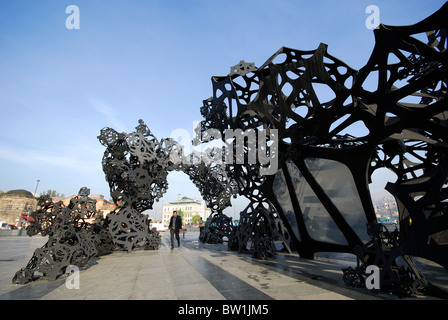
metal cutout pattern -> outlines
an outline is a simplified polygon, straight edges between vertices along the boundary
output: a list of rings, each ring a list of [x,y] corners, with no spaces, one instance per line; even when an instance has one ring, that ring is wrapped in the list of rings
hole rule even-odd
[[[230,75],[212,78],[213,96],[204,102],[201,112],[204,118],[202,130],[217,129],[223,136],[227,129],[257,130],[277,129],[279,142],[278,171],[274,176],[262,176],[246,164],[227,170],[230,181],[245,182],[238,192],[253,201],[252,206],[266,205],[274,207],[284,223],[292,244],[302,257],[312,258],[319,251],[354,252],[368,245],[374,245],[367,236],[366,225],[376,222],[369,190],[369,183],[373,173],[380,168],[388,168],[398,176],[396,182],[388,184],[386,188],[396,198],[399,209],[400,237],[394,245],[405,258],[411,255],[426,258],[448,268],[447,157],[448,122],[447,83],[447,38],[448,4],[416,25],[398,27],[382,25],[374,31],[376,43],[370,59],[358,72],[328,53],[326,44],[322,44],[315,51],[301,51],[283,47],[258,68],[243,62],[232,68]],[[344,200],[342,190],[351,190],[350,196],[360,210],[353,212]],[[336,181],[329,178],[330,168],[344,168],[346,175],[340,175]],[[378,262],[382,273],[387,275],[396,265]],[[408,262],[413,277],[417,279],[415,266]],[[420,41],[419,35],[427,35],[428,42]],[[288,196],[277,193],[279,189],[286,191]]]
[[[400,27],[381,25],[375,31],[375,46],[367,64],[358,71],[328,53],[328,46],[322,43],[316,50],[304,51],[283,47],[258,68],[253,64],[242,61],[231,69],[229,75],[212,78],[213,96],[203,101],[201,112],[204,119],[198,128],[200,144],[215,138],[210,132],[220,132],[224,145],[226,130],[241,133],[266,131],[268,136],[255,135],[265,146],[263,150],[278,167],[272,175],[262,175],[262,169],[272,166],[257,158],[255,163],[248,164],[255,147],[248,143],[244,147],[243,163],[234,160],[223,164],[191,160],[200,159],[205,155],[195,154],[184,156],[181,145],[170,139],[156,140],[142,120],[133,134],[120,133],[105,127],[98,138],[105,149],[102,165],[115,203],[121,205],[111,215],[107,228],[115,243],[127,250],[148,241],[157,248],[157,235],[150,232],[142,212],[151,208],[167,189],[167,174],[173,170],[184,171],[198,188],[212,213],[200,237],[202,241],[220,242],[225,235],[229,240],[229,248],[241,252],[250,251],[256,258],[268,258],[276,254],[275,241],[280,240],[286,250],[297,251],[302,257],[313,258],[315,253],[321,251],[357,253],[360,262],[356,271],[347,270],[344,277],[356,285],[356,275],[362,274],[369,256],[382,257],[387,250],[404,257],[412,275],[406,279],[418,279],[418,283],[405,283],[408,292],[421,291],[420,284],[427,287],[408,256],[424,257],[448,268],[448,209],[447,205],[448,151],[447,55],[448,4],[423,21],[413,25]],[[374,227],[376,220],[369,189],[370,180],[374,171],[386,167],[396,174],[397,180],[386,187],[398,202],[400,228],[398,236],[392,240],[386,231]],[[241,214],[240,224],[234,229],[222,211],[230,205],[230,198],[238,194],[247,198],[252,202]],[[396,261],[373,259],[381,270],[383,279],[397,268]],[[51,215],[43,220],[42,225],[58,225]],[[48,210],[59,210],[58,205],[44,203]],[[279,149],[267,148],[273,137]],[[419,41],[419,34],[427,34],[428,41]],[[88,257],[95,250],[84,248]],[[400,284],[407,281],[397,278],[392,280]],[[74,225],[83,222],[69,220]]]
[[[153,136],[146,142],[143,132],[151,136],[146,128],[130,135],[107,132],[100,140],[115,139],[102,163],[114,197],[127,200],[131,207],[150,208],[154,198],[159,198],[166,188],[166,173],[174,169],[186,172],[200,191],[213,213],[201,236],[202,241],[220,241],[227,233],[228,218],[221,213],[230,203],[230,198],[238,194],[247,198],[252,202],[242,214],[239,227],[233,228],[228,247],[242,252],[251,251],[254,256],[266,258],[274,254],[274,241],[281,240],[286,250],[297,250],[302,257],[311,258],[319,251],[356,252],[371,240],[366,226],[376,221],[368,185],[373,173],[380,168],[388,168],[397,175],[397,180],[386,187],[397,198],[400,214],[400,236],[397,245],[403,254],[421,256],[448,267],[447,241],[448,227],[446,207],[447,157],[447,64],[446,37],[448,9],[446,5],[424,21],[411,26],[395,27],[381,25],[375,32],[375,47],[366,66],[358,71],[329,54],[327,45],[321,44],[316,50],[304,51],[283,47],[258,68],[252,63],[239,62],[227,76],[212,78],[213,96],[203,101],[201,113],[204,118],[197,130],[200,134],[199,144],[217,138],[212,133],[219,132],[224,144],[229,145],[225,138],[228,130],[240,135],[252,131],[275,132],[279,150],[266,147],[263,151],[278,163],[278,170],[271,175],[261,175],[261,168],[268,166],[258,158],[256,163],[248,164],[254,145],[244,145],[244,164],[235,160],[220,165],[190,160],[204,157],[197,154],[184,157],[181,146],[168,139],[162,148]],[[428,36],[428,43],[420,41],[415,35],[424,33]],[[380,265],[387,274],[392,266]],[[372,75],[377,81],[370,89]],[[390,62],[393,55],[398,62]],[[266,137],[265,146],[271,138]]]
[[[32,257],[26,266],[18,271],[12,279],[12,283],[25,284],[33,280],[39,274],[53,280],[65,273],[69,266],[84,267],[94,257],[110,253],[114,247],[111,236],[104,227],[107,223],[95,208],[96,202],[88,197],[90,190],[84,187],[79,192],[78,196],[71,199],[69,205],[65,206],[61,201],[54,203],[49,196],[43,196],[38,199],[38,209],[30,214],[33,219],[27,229],[27,235],[32,236],[38,233],[49,238],[46,244],[40,248],[36,249]],[[85,220],[96,218],[95,223],[91,224]]]

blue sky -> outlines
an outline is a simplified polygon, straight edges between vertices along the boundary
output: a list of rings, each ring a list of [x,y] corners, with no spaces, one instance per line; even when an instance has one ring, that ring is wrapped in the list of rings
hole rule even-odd
[[[0,107],[2,123],[0,130],[0,190],[25,189],[34,192],[36,180],[40,180],[38,193],[52,188],[67,196],[76,194],[83,185],[91,189],[91,194],[102,194],[109,198],[109,190],[100,162],[105,148],[96,139],[103,127],[111,127],[121,132],[132,132],[142,118],[157,138],[169,137],[175,129],[185,129],[192,133],[193,122],[202,120],[199,110],[203,100],[212,95],[211,77],[228,74],[231,66],[238,64],[240,60],[261,65],[282,46],[305,50],[316,49],[321,42],[328,44],[330,53],[358,70],[367,62],[374,44],[373,32],[365,27],[367,5],[378,5],[381,24],[406,25],[418,22],[440,8],[445,1],[392,0],[387,1],[341,0],[288,1],[208,0],[165,0],[157,1],[130,0],[48,1],[0,0]],[[200,199],[200,194],[182,173],[171,173],[169,177],[169,189],[163,201],[173,201],[180,195]],[[65,13],[66,7],[73,4],[78,6],[80,11],[80,29],[67,29],[65,23],[69,14]],[[228,212],[236,212],[243,208],[237,206]],[[160,202],[154,207],[157,212]]]

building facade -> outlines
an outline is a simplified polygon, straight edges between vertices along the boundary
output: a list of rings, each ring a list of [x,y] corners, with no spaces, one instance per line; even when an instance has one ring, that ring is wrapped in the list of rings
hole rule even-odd
[[[179,210],[183,212],[183,225],[191,225],[193,221],[193,216],[198,215],[205,221],[207,219],[211,212],[209,208],[206,208],[205,201],[194,200],[187,197],[183,197],[182,199],[175,201],[170,202],[166,205],[162,205],[162,223],[166,229],[168,228],[169,222],[174,210],[175,211],[179,211]]]
[[[29,214],[37,209],[37,198],[33,197],[32,193],[25,190],[13,190],[2,194],[0,197],[0,221],[20,227],[25,223]],[[89,197],[96,201],[96,211],[102,211],[104,217],[111,211],[115,209],[116,205],[104,199],[104,196],[100,195],[93,195]],[[66,206],[69,204],[71,199],[76,196],[73,195],[67,198],[52,198],[54,203],[61,201]]]
[[[20,227],[22,225],[23,217],[35,210],[37,205],[37,200],[33,196],[31,192],[24,190],[13,190],[3,193],[0,197],[0,221]]]
[[[385,223],[389,223],[389,222],[398,224],[399,218],[399,214],[398,209],[395,198],[391,196],[386,196],[374,202],[374,210],[377,218],[379,222]]]

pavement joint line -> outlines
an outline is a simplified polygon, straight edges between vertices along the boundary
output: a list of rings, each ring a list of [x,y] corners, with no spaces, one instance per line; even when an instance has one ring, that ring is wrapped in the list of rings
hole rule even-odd
[[[234,272],[234,276],[247,283],[257,289],[263,292],[267,295],[271,295],[265,290],[269,288],[266,288],[260,281],[266,280],[261,277],[259,278],[258,272],[252,270],[248,270],[245,274],[245,276],[241,276],[238,272]],[[281,275],[281,278],[286,279],[287,283],[280,285],[276,284],[275,287],[283,286],[287,286],[301,284],[306,284],[318,288],[314,285],[310,284],[287,275]],[[220,263],[219,262],[219,266],[224,270],[232,274],[233,269],[240,269],[236,266],[228,265]],[[215,262],[212,260],[220,260],[220,258],[209,255],[204,254],[201,252],[200,256],[211,263]],[[270,270],[270,267],[265,265],[259,265],[263,271]],[[245,263],[249,262],[244,259],[238,259],[240,257],[233,256],[229,258],[236,258],[241,261]],[[245,278],[250,279],[249,283]]]
[[[84,291],[72,292],[73,296],[65,291],[64,278],[51,282],[41,279],[24,286],[14,287],[10,285],[14,272],[26,265],[36,246],[37,242],[29,242],[23,237],[17,239],[18,243],[13,245],[10,239],[3,241],[1,264],[1,279],[0,300],[17,299],[85,299],[89,298],[108,299],[140,299],[165,295],[169,299],[218,299],[239,300],[253,297],[294,300],[315,299],[398,300],[394,296],[374,295],[366,291],[361,291],[344,286],[340,269],[348,261],[341,261],[325,256],[317,256],[315,260],[308,260],[301,258],[296,254],[279,253],[273,260],[262,261],[252,258],[250,254],[228,251],[226,244],[203,244],[192,234],[188,237],[181,239],[181,246],[170,250],[169,232],[162,232],[160,249],[152,251],[139,248],[130,252],[115,251],[109,255],[96,258],[88,267],[80,268],[82,278],[85,274],[89,282]],[[153,276],[149,269],[153,267],[164,275],[163,283],[159,281],[160,288],[166,285],[166,289],[152,291],[151,287],[137,281],[147,281],[149,285]],[[117,287],[118,292],[110,292],[115,286],[104,283],[103,272],[117,274],[112,279],[128,282],[125,286]],[[440,273],[440,269],[434,269],[434,276],[445,278],[448,274]],[[183,267],[187,272],[188,279],[183,278],[179,272]],[[205,292],[196,292],[199,288]],[[36,239],[40,242],[46,239]]]
[[[162,259],[164,264],[164,267],[168,274],[168,276],[170,280],[170,284],[173,289],[174,294],[177,300],[179,299],[176,291],[174,285],[174,281],[168,267],[166,259],[166,257],[172,252],[168,251],[168,255],[165,251],[162,255]],[[167,242],[166,241],[162,235],[162,243],[165,248],[165,249],[170,250],[170,249]]]
[[[249,283],[229,272],[218,265],[212,261],[210,261],[199,255],[197,255],[218,270],[220,270],[226,273],[231,277],[239,281],[243,286],[243,291],[249,290],[259,298],[257,299],[269,300],[273,299],[271,296],[260,290]],[[233,293],[233,289],[224,288],[218,289],[216,285],[208,279],[206,277],[202,276],[206,281],[228,300],[232,300],[236,299]],[[189,252],[191,251],[184,246],[181,254],[185,260],[191,264],[194,269],[200,273],[200,271],[197,266],[196,266],[190,261],[188,261],[192,259],[186,256],[185,250]],[[234,291],[238,292],[242,288],[238,287],[239,288]]]

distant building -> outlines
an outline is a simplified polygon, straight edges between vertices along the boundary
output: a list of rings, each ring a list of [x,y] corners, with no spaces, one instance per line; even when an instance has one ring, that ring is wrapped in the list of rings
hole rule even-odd
[[[181,200],[173,201],[168,203],[170,204],[162,206],[162,224],[167,228],[169,224],[170,219],[172,215],[173,211],[177,211],[181,210],[184,213],[183,222],[184,225],[192,224],[192,216],[199,215],[204,221],[207,219],[211,212],[209,208],[206,208],[205,201],[194,200],[184,196]]]
[[[36,208],[37,202],[32,193],[26,190],[20,189],[18,190],[12,190],[7,192],[0,195],[0,220],[9,224],[12,224],[18,227],[22,225],[23,216],[27,216],[28,212],[32,212]]]
[[[21,190],[12,190],[0,195],[0,221],[9,223],[19,227],[27,220],[28,214],[36,210],[37,210],[37,198],[34,198],[32,193],[28,191],[20,189]],[[96,211],[102,211],[104,217],[111,211],[115,209],[115,204],[112,203],[104,199],[104,196],[100,195],[93,195],[89,197],[96,201]],[[70,203],[70,199],[76,196],[72,196],[67,198],[52,198],[54,203],[61,201],[66,206]]]
[[[398,209],[396,202],[394,198],[390,196],[386,196],[374,202],[374,210],[378,221],[383,222],[398,222],[399,218],[399,214]]]

